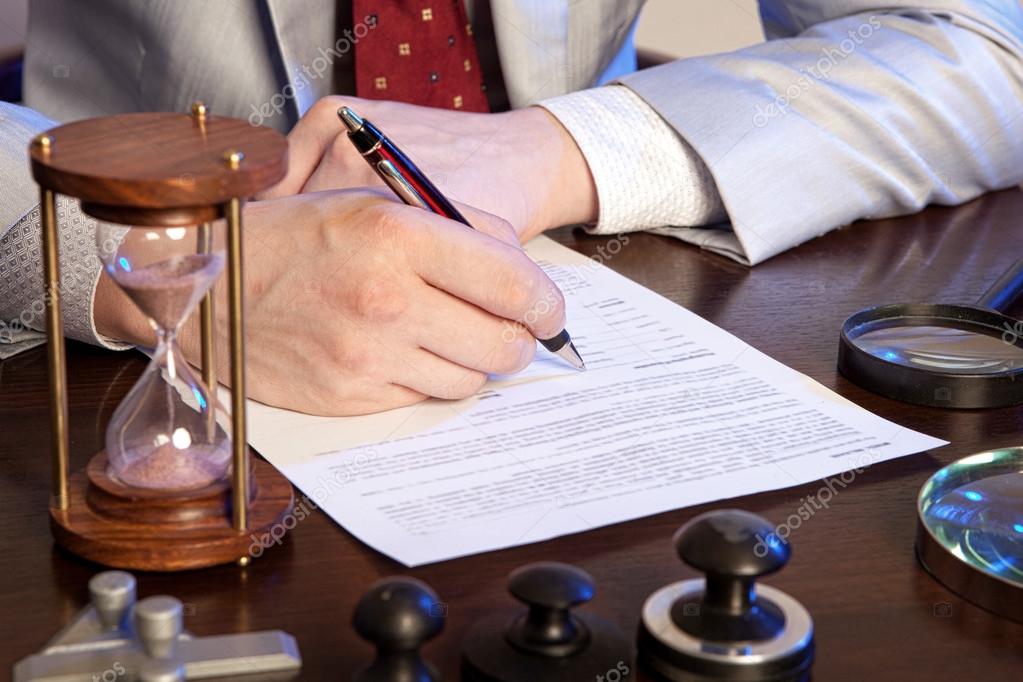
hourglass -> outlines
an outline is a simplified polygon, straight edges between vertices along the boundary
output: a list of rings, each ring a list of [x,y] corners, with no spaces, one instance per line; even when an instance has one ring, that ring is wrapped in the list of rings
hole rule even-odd
[[[241,201],[280,180],[286,171],[286,142],[279,132],[211,114],[198,102],[190,114],[146,113],[84,120],[58,127],[37,137],[29,150],[33,174],[41,189],[41,198],[51,405],[54,494],[50,506],[51,526],[58,543],[78,555],[109,566],[149,570],[181,570],[237,561],[245,565],[252,541],[282,521],[293,506],[293,490],[288,482],[267,463],[252,458],[246,446]],[[96,243],[103,270],[131,300],[154,333],[150,364],[116,410],[106,430],[105,449],[93,456],[85,468],[70,475],[66,375],[59,302],[61,286],[55,193],[80,198],[82,211],[98,219]],[[225,270],[230,352],[230,413],[218,401],[214,354],[214,289]],[[178,336],[198,307],[202,361],[201,376],[191,368],[178,346]]]
[[[98,250],[104,269],[144,314],[158,341],[149,366],[113,415],[106,434],[107,474],[127,486],[151,489],[172,495],[178,491],[201,488],[226,479],[231,461],[231,447],[225,419],[216,417],[225,413],[206,385],[197,379],[180,352],[177,339],[181,326],[224,269],[224,248],[210,248],[210,227],[204,227],[199,239],[186,239],[192,231],[182,227],[133,229],[127,231],[107,223],[100,223],[96,233]]]

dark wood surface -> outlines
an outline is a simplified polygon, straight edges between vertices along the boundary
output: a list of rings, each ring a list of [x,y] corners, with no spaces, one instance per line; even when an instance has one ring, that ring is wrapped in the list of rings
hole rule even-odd
[[[638,235],[606,264],[738,335],[763,351],[881,416],[953,442],[948,447],[872,466],[792,534],[793,560],[787,569],[767,581],[800,599],[816,620],[818,649],[815,681],[1012,680],[1023,677],[1023,627],[964,603],[924,572],[914,560],[915,497],[922,482],[941,465],[972,452],[1023,443],[1023,411],[1017,408],[982,411],[951,411],[905,405],[869,394],[838,375],[835,368],[839,325],[852,311],[882,302],[911,301],[971,302],[1023,252],[1023,193],[1008,190],[955,209],[935,208],[909,218],[860,224],[832,233],[751,269],[663,237]],[[781,522],[822,485],[818,483],[663,514],[550,541],[409,570],[363,546],[319,511],[300,523],[284,541],[246,569],[228,566],[180,574],[140,574],[140,595],[172,593],[186,602],[186,625],[199,635],[281,627],[297,636],[305,663],[302,680],[343,680],[371,654],[349,627],[354,602],[374,579],[405,572],[430,582],[447,604],[447,627],[426,651],[450,679],[457,679],[459,641],[472,622],[511,602],[505,591],[506,576],[514,567],[541,559],[573,562],[595,576],[599,593],[590,607],[634,634],[641,604],[650,591],[691,574],[674,557],[670,537],[682,522],[715,506],[737,506]],[[8,672],[13,661],[38,649],[86,600],[86,581],[99,568],[54,548],[47,524],[49,480],[44,352],[37,350],[0,363],[0,572],[0,669]],[[111,353],[72,343],[69,354],[72,468],[81,468],[101,445],[105,421],[145,365],[139,354]],[[592,255],[606,240],[563,229],[556,239]]]

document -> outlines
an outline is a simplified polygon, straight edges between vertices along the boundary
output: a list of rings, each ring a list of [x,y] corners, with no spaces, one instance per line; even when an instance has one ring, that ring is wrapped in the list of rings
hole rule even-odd
[[[334,419],[304,415],[249,402],[249,443],[296,484],[304,514],[318,507],[363,542],[409,567],[547,539],[688,506],[805,483],[947,444],[873,415],[689,311],[548,238],[538,238],[526,249],[565,293],[569,328],[589,370],[579,373],[539,346],[534,363],[519,375],[494,377],[478,395],[462,401],[432,401],[375,415]]]

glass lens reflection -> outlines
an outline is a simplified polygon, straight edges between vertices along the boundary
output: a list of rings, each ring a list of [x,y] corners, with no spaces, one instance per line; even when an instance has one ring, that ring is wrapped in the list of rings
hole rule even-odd
[[[1019,470],[1021,464],[1019,448],[991,453],[994,459],[968,458],[939,471],[925,487],[922,501],[924,522],[934,536],[948,551],[978,569],[1023,586],[1023,474]]]
[[[853,333],[850,338],[858,348],[888,362],[919,369],[962,374],[994,374],[1011,371],[1023,366],[1023,348],[1014,344],[1015,338],[1004,339],[975,332],[944,327],[905,325],[870,329],[857,336]]]

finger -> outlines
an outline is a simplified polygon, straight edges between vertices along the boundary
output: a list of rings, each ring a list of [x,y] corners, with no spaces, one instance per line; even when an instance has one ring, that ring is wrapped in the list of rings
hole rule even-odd
[[[382,385],[365,381],[346,381],[344,393],[336,393],[331,390],[309,390],[308,384],[303,384],[307,389],[301,392],[277,389],[266,396],[254,395],[253,398],[271,405],[280,405],[308,414],[327,417],[364,415],[412,405],[426,400],[428,396],[401,385],[389,384]]]
[[[564,298],[557,287],[542,270],[520,249],[478,231],[460,229],[456,223],[428,214],[419,216],[404,211],[424,212],[395,206],[396,219],[418,222],[418,227],[405,231],[407,238],[416,242],[406,251],[412,266],[425,281],[496,316],[524,323],[537,338],[545,339],[555,337],[565,326]]]
[[[521,248],[518,236],[513,226],[504,218],[458,201],[453,201],[456,207],[468,221],[474,229],[516,247]]]
[[[264,199],[280,197],[298,193],[319,165],[321,159],[341,130],[335,111],[343,104],[341,97],[325,97],[314,104],[298,122],[288,135],[288,167],[285,177],[273,187],[259,194],[257,198]]]
[[[438,356],[430,351],[420,348],[405,356],[404,366],[395,382],[417,392],[442,399],[457,400],[474,395],[486,384],[487,374],[469,369]]]
[[[527,367],[536,353],[536,341],[522,325],[496,317],[475,306],[427,285],[421,304],[412,311],[409,321],[416,334],[415,338],[421,347],[441,357],[464,367],[489,374],[512,374]]]
[[[301,188],[301,193],[366,186],[383,186],[383,182],[359,153],[345,134],[340,131],[327,146],[319,163],[308,179]]]
[[[328,409],[321,413],[311,412],[325,416],[355,416],[375,413],[387,410],[395,409],[419,403],[429,398],[429,396],[401,385],[394,384],[365,386],[365,390],[347,390],[348,395],[333,401]]]

